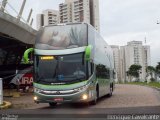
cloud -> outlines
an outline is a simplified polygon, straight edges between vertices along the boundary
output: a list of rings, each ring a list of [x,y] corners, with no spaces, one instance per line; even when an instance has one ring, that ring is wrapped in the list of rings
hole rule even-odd
[[[160,6],[160,1],[158,0],[108,0],[100,0],[100,4],[101,28],[101,33],[102,35],[106,40],[109,44],[118,45],[126,45],[128,41],[137,40],[144,41],[146,35],[147,42],[151,47],[151,55],[152,65],[156,65],[159,60],[160,62],[160,58],[157,56],[160,56],[160,52],[158,52],[160,49],[159,47],[160,43],[160,25],[157,25],[156,22],[160,17],[160,9],[159,4]]]
[[[59,4],[65,1],[63,0],[44,0],[46,1],[42,0],[26,0],[26,2],[22,17],[23,17],[26,21],[29,14],[30,9],[32,8],[33,10],[32,18],[34,19],[33,27],[36,28],[36,15],[42,13],[43,10],[48,9],[53,9],[58,10],[59,8]],[[9,4],[16,10],[14,12],[14,10],[8,5],[7,6],[7,12],[8,10],[10,14],[14,16],[17,16],[17,14],[18,13],[19,13],[20,8],[22,4],[23,0],[8,0]],[[16,12],[15,12],[16,11],[17,11],[17,13]]]
[[[145,35],[147,39],[147,41],[151,46],[152,65],[154,65],[160,60],[159,56],[160,56],[159,48],[160,42],[160,25],[156,24],[157,19],[160,19],[160,0],[99,0],[100,2],[100,24],[101,34],[106,40],[109,44],[121,45],[125,45],[128,41],[135,40],[139,40],[144,41]],[[27,0],[26,3],[25,9],[23,15],[23,16],[26,20],[31,8],[33,8],[33,13],[32,17],[34,18],[34,28],[36,25],[36,14],[40,13],[45,9],[54,9],[58,10],[59,4],[65,1],[63,0]],[[8,0],[11,5],[18,11],[19,11],[21,5],[23,0]],[[9,6],[6,8],[8,9],[10,13],[14,14],[16,16],[15,12],[9,8]]]

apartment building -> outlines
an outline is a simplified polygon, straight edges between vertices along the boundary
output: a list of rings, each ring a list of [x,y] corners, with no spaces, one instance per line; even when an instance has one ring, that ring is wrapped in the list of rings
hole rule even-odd
[[[75,22],[73,23],[78,22],[83,22],[90,23],[90,5],[89,0],[74,0],[72,4],[72,9],[73,7],[72,12],[72,22]]]
[[[117,66],[116,69],[117,69],[119,65],[119,74],[117,74],[118,76],[118,80],[120,80],[120,82],[130,81],[129,77],[127,76],[127,72],[130,66],[134,64],[141,65],[142,67],[141,71],[140,72],[140,77],[139,77],[141,81],[144,81],[146,78],[146,69],[148,65],[149,67],[151,62],[150,57],[150,46],[143,45],[142,42],[143,41],[130,41],[132,42],[128,42],[127,45],[123,46],[120,47],[119,52],[118,51],[118,47],[112,47],[113,50],[116,55],[114,56],[117,56],[113,58],[115,58],[115,66]],[[118,53],[119,55],[119,61],[118,58]]]
[[[60,23],[68,23],[72,22],[72,0],[65,0],[65,3],[63,3],[59,4],[59,18],[60,16],[59,20],[60,18]]]
[[[118,81],[122,80],[120,78],[120,61],[119,63],[120,59],[120,53],[119,46],[113,45],[111,45],[112,50],[113,50],[114,64],[117,76]]]
[[[99,0],[90,0],[90,21],[91,25],[93,25],[96,29],[96,30],[100,31],[100,22],[99,18],[100,20],[99,15]]]
[[[100,31],[99,18],[99,0],[65,0],[65,2],[60,4],[59,6],[60,18],[60,23],[70,23],[70,22],[74,23],[79,22],[83,22],[88,23],[95,27],[97,31]]]
[[[45,10],[41,13],[43,14],[38,14],[37,17],[37,29],[38,29],[42,26],[50,25],[54,25],[58,23],[59,23],[59,11],[55,10],[47,9],[48,10]]]
[[[143,82],[146,78],[146,67],[149,66],[150,66],[150,47],[148,46],[144,46],[142,45],[142,41],[130,41],[132,42],[128,42],[127,46],[125,46],[125,59],[124,57],[126,65],[125,68],[125,72],[128,71],[129,67],[134,64],[141,65],[142,67],[141,71],[140,72],[140,78]],[[125,76],[126,80],[130,81],[127,78],[127,76]]]
[[[42,26],[51,25],[59,23],[72,23],[83,22],[91,24],[96,30],[100,32],[99,14],[99,0],[65,0],[65,2],[60,4],[59,5],[59,11],[53,10],[48,9],[48,10],[43,11],[42,14],[38,14],[37,17],[37,29],[38,29]]]

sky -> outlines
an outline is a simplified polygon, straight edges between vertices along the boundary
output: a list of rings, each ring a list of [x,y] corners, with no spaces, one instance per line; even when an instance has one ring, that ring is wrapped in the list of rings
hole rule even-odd
[[[99,0],[100,4],[100,33],[110,46],[111,45],[117,45],[122,46],[127,44],[127,42],[134,40],[141,41],[146,45],[150,45],[151,49],[151,65],[156,66],[158,61],[159,63],[160,61],[160,29],[160,24],[156,24],[158,19],[160,22],[160,0]],[[23,14],[23,17],[26,21],[28,15],[31,8],[33,9],[33,13],[32,16],[34,19],[33,27],[37,28],[36,27],[36,14],[38,14],[42,12],[42,10],[49,9],[53,9],[58,10],[59,4],[65,1],[63,0],[27,0]],[[8,0],[8,1],[12,7],[13,6],[16,11],[19,11],[21,5],[23,0]],[[7,9],[9,13],[15,16],[18,14],[8,5],[7,4]],[[145,39],[146,39],[146,43],[145,44]]]

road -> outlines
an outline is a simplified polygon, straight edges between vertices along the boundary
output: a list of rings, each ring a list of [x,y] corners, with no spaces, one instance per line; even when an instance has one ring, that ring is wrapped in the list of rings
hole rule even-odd
[[[4,114],[4,113],[17,114],[17,113],[25,116],[25,115],[35,117],[35,116],[44,117],[48,116],[53,117],[58,117],[62,118],[73,117],[73,115],[80,117],[88,118],[89,117],[102,117],[104,118],[106,114],[160,114],[160,91],[157,90],[149,87],[134,85],[116,85],[116,87],[112,97],[102,97],[95,106],[90,106],[86,104],[58,104],[55,108],[51,108],[46,104],[37,104],[33,103],[32,99],[33,95],[28,96],[24,96],[16,100],[16,98],[12,98],[11,102],[14,104],[12,109],[6,110],[4,110],[0,111]],[[21,103],[22,106],[18,106],[18,103]],[[6,99],[9,101],[9,98]]]

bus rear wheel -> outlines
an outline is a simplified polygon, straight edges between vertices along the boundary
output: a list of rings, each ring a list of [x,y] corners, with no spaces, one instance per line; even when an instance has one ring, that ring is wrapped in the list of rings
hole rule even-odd
[[[110,85],[110,88],[109,97],[111,97],[113,92],[113,85]]]
[[[55,102],[50,102],[49,105],[51,107],[53,107],[57,105],[57,103]]]

